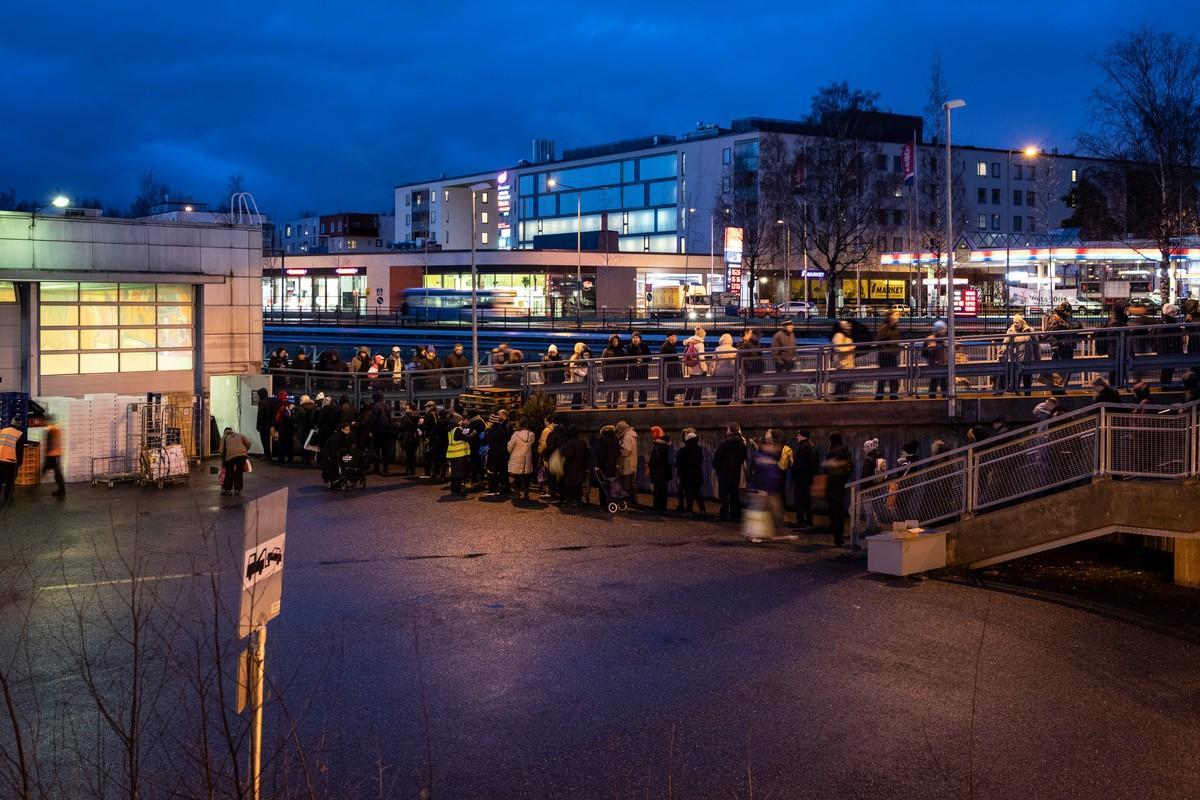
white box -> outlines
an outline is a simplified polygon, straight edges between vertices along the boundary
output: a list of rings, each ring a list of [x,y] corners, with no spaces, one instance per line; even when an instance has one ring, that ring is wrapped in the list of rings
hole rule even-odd
[[[887,533],[866,537],[868,555],[868,571],[890,575],[903,576],[946,567],[946,535],[944,531],[922,533],[912,538],[907,538]]]

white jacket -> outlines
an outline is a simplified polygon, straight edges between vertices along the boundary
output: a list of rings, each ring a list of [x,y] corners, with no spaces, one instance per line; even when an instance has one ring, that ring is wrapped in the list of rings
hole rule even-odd
[[[509,454],[508,467],[508,473],[516,475],[532,474],[533,470],[533,449],[536,439],[532,431],[525,429],[521,429],[514,432],[508,441],[507,448]]]

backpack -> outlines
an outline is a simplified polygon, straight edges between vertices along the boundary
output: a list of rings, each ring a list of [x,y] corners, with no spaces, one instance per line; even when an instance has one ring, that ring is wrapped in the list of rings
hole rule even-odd
[[[685,347],[684,353],[682,359],[684,366],[692,368],[699,366],[700,361],[698,348],[694,341],[689,340]]]

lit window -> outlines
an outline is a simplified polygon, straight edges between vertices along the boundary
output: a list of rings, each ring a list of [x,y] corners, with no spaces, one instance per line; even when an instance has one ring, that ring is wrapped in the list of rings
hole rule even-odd
[[[157,363],[156,353],[152,352],[144,353],[120,353],[120,372],[143,372],[154,371],[158,370]]]
[[[78,373],[78,354],[59,354],[57,355],[41,355],[40,360],[41,375],[70,375]]]
[[[156,330],[152,328],[121,328],[119,341],[121,349],[150,349],[156,347]]]
[[[485,245],[489,243],[489,231],[480,231],[480,243]]]
[[[489,193],[485,191],[480,193],[480,202],[483,204],[487,204],[489,201]]]
[[[154,302],[156,298],[155,284],[123,284],[120,285],[119,298],[120,302],[124,303],[131,302]]]
[[[80,331],[80,350],[113,350],[118,349],[118,331],[114,328],[107,329],[85,329]]]
[[[727,147],[722,149],[722,165],[729,165],[731,162],[731,148]]]
[[[10,281],[0,281],[0,303],[16,303],[16,292],[14,283]]]
[[[115,353],[97,353],[84,355],[79,361],[79,373],[84,374],[92,374],[115,373],[119,371],[119,355]]]
[[[151,305],[120,305],[120,324],[124,326],[151,325],[156,324],[157,317],[155,306]]]
[[[158,363],[157,367],[159,371],[182,370],[191,370],[193,365],[193,360],[191,350],[176,350],[174,351],[162,351],[158,353]]]
[[[977,176],[983,177],[987,177],[987,163],[984,161],[978,161],[977,164]]]
[[[1075,168],[1070,171],[1070,179],[1071,183],[1078,183],[1078,172]]]
[[[483,224],[488,224],[489,220],[488,212],[483,210],[480,214],[480,222]]]
[[[1000,214],[993,214],[991,218],[991,224],[992,230],[1000,230],[1001,224],[1001,218]]]
[[[40,309],[39,319],[41,325],[45,327],[74,326],[78,325],[78,306],[55,306],[43,305]]]
[[[40,347],[42,351],[72,351],[78,349],[78,331],[73,329],[45,329],[40,332]]]
[[[91,302],[112,303],[118,301],[118,287],[116,283],[81,283],[79,287],[79,301],[84,302]],[[43,300],[47,299],[43,294]]]
[[[987,214],[978,214],[977,227],[980,230],[986,230],[987,226]]]
[[[443,191],[443,196],[444,202],[449,202],[450,200],[450,193],[448,189]]]

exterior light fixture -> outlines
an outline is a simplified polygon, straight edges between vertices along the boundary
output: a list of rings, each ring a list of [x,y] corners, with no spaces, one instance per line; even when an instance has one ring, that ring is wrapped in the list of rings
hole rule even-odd
[[[51,205],[56,208],[65,208],[70,205],[70,200],[64,195],[59,194],[55,196],[51,201]]]

